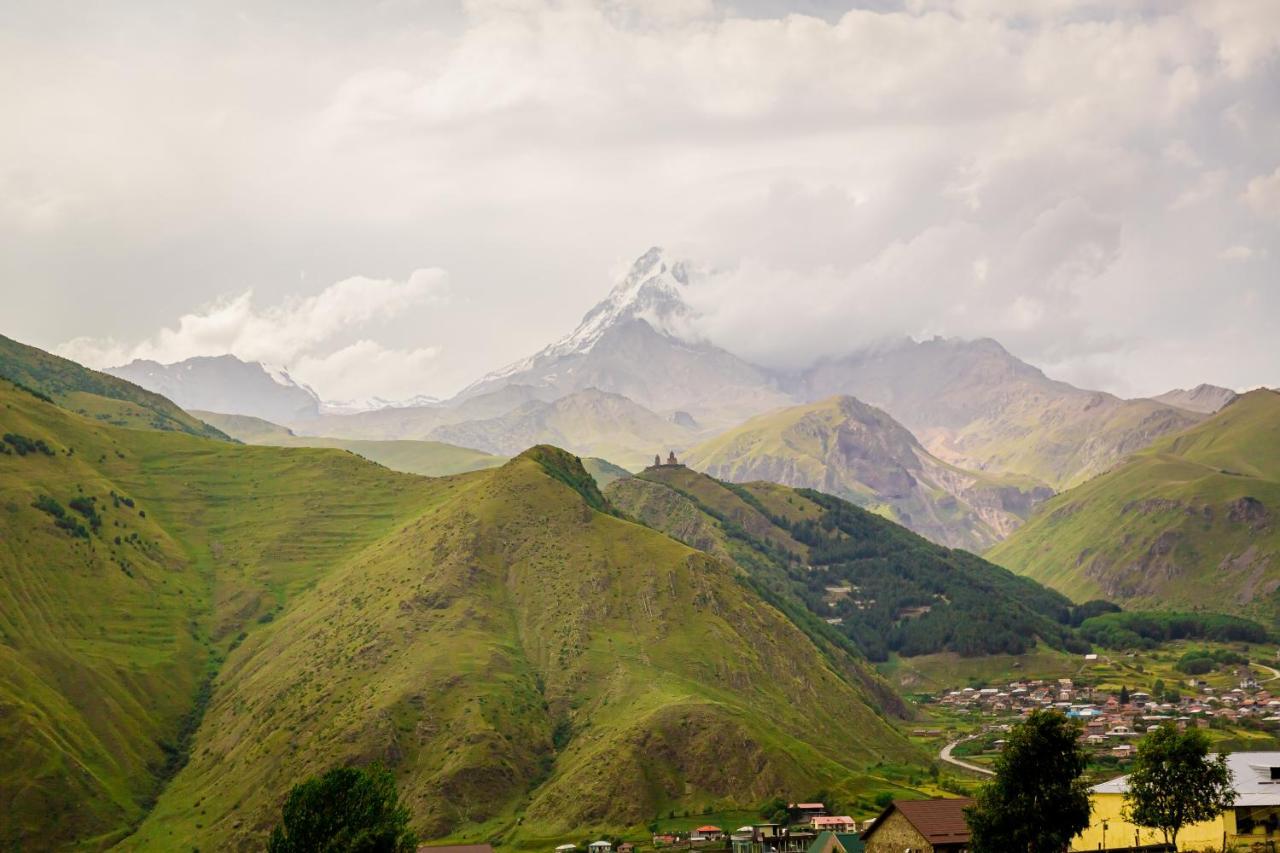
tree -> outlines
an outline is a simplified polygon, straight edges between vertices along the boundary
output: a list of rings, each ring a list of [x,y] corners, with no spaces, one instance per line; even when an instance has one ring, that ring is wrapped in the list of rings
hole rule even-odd
[[[1127,686],[1122,686],[1120,691],[1118,700],[1121,705],[1127,705],[1130,701],[1130,695]]]
[[[1157,678],[1153,685],[1152,691],[1157,700],[1162,701],[1166,691],[1166,685],[1162,678]]]
[[[393,775],[383,767],[368,768],[344,767],[333,768],[319,778],[313,777],[293,787],[284,803],[281,823],[275,827],[268,844],[268,853],[312,853],[316,851],[349,851],[363,853],[411,853],[416,849],[417,837],[408,827],[409,811],[399,800]]]
[[[1167,723],[1146,734],[1138,746],[1132,771],[1127,780],[1125,795],[1126,819],[1137,825],[1161,830],[1165,841],[1176,848],[1178,833],[1184,826],[1213,819],[1234,804],[1235,794],[1225,752],[1209,757],[1210,740],[1199,728],[1180,733],[1172,724]]]
[[[1087,757],[1078,742],[1081,728],[1059,712],[1037,710],[1012,731],[995,763],[996,778],[978,791],[975,804],[965,811],[971,831],[971,850],[976,853],[1064,853],[1072,838],[1088,826],[1091,807],[1083,775]]]

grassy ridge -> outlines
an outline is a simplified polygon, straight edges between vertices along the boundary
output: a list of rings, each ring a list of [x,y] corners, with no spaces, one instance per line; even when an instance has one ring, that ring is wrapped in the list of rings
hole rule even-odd
[[[267,446],[331,448],[345,450],[394,470],[426,476],[443,476],[499,466],[507,458],[442,442],[425,440],[369,440],[297,435],[287,428],[255,417],[198,411],[193,414],[238,440],[250,444]]]
[[[213,438],[227,438],[224,434],[187,413],[167,399],[131,383],[106,374],[88,369],[78,364],[0,335],[0,377],[45,395],[52,401],[84,416],[117,425],[181,432]]]
[[[1117,468],[1060,495],[1043,506],[1025,527],[987,553],[990,559],[1055,588],[1079,601],[1103,596],[1135,607],[1235,609],[1261,617],[1280,614],[1276,591],[1280,586],[1280,395],[1262,389],[1242,396],[1205,422],[1181,434],[1162,439]]]
[[[829,495],[766,483],[730,485],[686,468],[651,468],[631,480],[614,484],[607,492],[618,507],[709,553],[727,554],[781,607],[786,602],[820,625],[824,635],[835,636],[874,660],[886,660],[891,652],[917,656],[946,650],[971,655],[1028,651],[1039,640],[1059,649],[1083,647],[1068,626],[1070,602],[1063,596],[966,552],[939,547],[889,521]]]
[[[35,836],[57,845],[77,839],[95,846],[119,837],[144,815],[164,779],[182,760],[184,731],[198,720],[201,687],[242,632],[254,630],[293,594],[309,585],[340,555],[360,548],[415,503],[418,481],[330,451],[248,448],[172,432],[118,428],[82,418],[0,381],[0,431],[46,440],[55,454],[0,455],[0,703],[0,738],[5,754],[20,757],[0,767],[0,787],[9,805],[0,819],[0,846],[10,848]],[[31,505],[50,497],[87,530],[82,538],[55,527],[55,517]],[[93,499],[99,530],[69,506],[76,499]]]
[[[812,786],[816,780],[855,792],[875,775],[853,781],[854,774],[878,762],[920,759],[867,704],[860,686],[820,655],[806,635],[734,579],[732,568],[648,529],[596,510],[600,496],[572,455],[539,447],[494,470],[430,481],[424,513],[340,565],[236,650],[224,667],[188,764],[128,847],[165,850],[179,840],[245,849],[259,843],[283,791],[295,777],[343,761],[383,760],[395,771],[423,834],[464,838],[501,836],[522,846],[642,824],[670,808],[711,803],[749,808],[773,793]]]

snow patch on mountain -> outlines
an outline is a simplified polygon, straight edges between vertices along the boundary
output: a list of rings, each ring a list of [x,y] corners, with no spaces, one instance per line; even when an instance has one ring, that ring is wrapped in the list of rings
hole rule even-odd
[[[690,269],[686,262],[669,260],[663,248],[654,246],[636,260],[627,274],[610,292],[607,297],[592,308],[572,332],[536,353],[484,376],[467,389],[514,375],[559,358],[589,352],[609,328],[631,319],[643,319],[657,331],[679,339],[687,325],[691,313],[682,293],[689,285]]]

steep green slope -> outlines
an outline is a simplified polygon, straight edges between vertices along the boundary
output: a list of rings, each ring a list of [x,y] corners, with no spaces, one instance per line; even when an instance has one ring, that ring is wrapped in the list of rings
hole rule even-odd
[[[913,435],[884,412],[850,397],[836,397],[761,415],[698,446],[686,454],[688,465],[722,479],[737,482],[764,480],[827,492],[889,517],[929,539],[948,546],[980,551],[1006,536],[1028,516],[1035,504],[1051,496],[1051,490],[1026,478],[965,472],[930,455]]]
[[[382,760],[395,772],[421,832],[430,836],[501,837],[524,846],[644,823],[665,810],[710,802],[748,808],[777,793],[828,786],[855,794],[860,785],[875,784],[871,765],[920,757],[867,705],[867,695],[850,672],[866,666],[846,655],[822,651],[779,611],[761,601],[730,565],[614,515],[576,458],[553,448],[535,448],[497,469],[428,482],[431,493],[423,514],[341,563],[264,629],[250,635],[225,663],[187,764],[127,848],[170,849],[176,844],[255,850],[275,815],[281,795],[296,778],[339,762]]]
[[[0,433],[11,437],[0,457],[0,754],[0,848],[65,846],[74,841],[96,847],[118,838],[143,817],[165,778],[182,762],[208,677],[243,631],[251,632],[331,565],[376,539],[398,519],[417,510],[423,480],[378,469],[354,457],[329,451],[252,448],[170,432],[119,428],[75,415],[0,380]],[[49,448],[19,454],[20,438]]]
[[[829,495],[762,482],[733,486],[683,467],[661,466],[610,486],[606,492],[615,505],[642,521],[707,552],[727,555],[740,564],[771,599],[807,612],[811,621],[822,621],[821,632],[857,646],[873,660],[884,660],[891,651],[910,656],[951,650],[966,655],[1021,653],[1040,640],[1056,648],[1084,648],[1068,627],[1070,602],[1063,596],[968,553],[939,547],[887,520]]]
[[[1078,600],[1105,596],[1135,607],[1204,607],[1273,616],[1280,611],[1280,394],[1261,390],[1243,395],[1205,422],[1179,435],[1164,438],[1115,469],[1047,502],[1021,530],[989,552],[990,559],[1060,590]]]
[[[232,415],[194,410],[192,414],[238,440],[250,444],[271,446],[331,448],[345,450],[398,471],[429,476],[442,476],[498,466],[506,461],[505,457],[496,456],[480,451],[436,441],[416,440],[359,440],[294,434],[290,429],[252,416]]]
[[[183,432],[214,438],[227,438],[221,432],[191,416],[167,399],[124,380],[102,373],[0,335],[0,377],[44,394],[54,402],[80,414],[115,425]]]

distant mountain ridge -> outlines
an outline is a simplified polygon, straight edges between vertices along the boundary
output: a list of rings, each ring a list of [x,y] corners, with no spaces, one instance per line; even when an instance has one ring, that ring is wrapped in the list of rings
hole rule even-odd
[[[172,400],[184,408],[248,415],[275,422],[289,422],[314,418],[319,415],[321,400],[314,390],[294,380],[285,368],[272,368],[257,362],[245,362],[231,355],[209,357],[198,356],[168,365],[148,360],[136,360],[120,367],[108,368],[105,372],[141,385]]]
[[[1201,384],[1189,390],[1179,388],[1151,398],[1156,401],[1191,411],[1207,414],[1216,413],[1239,396],[1234,390],[1207,384]]]
[[[653,453],[673,449],[682,451],[697,440],[697,432],[649,410],[622,395],[590,388],[568,394],[552,402],[532,400],[500,416],[439,426],[431,431],[430,438],[510,457],[535,444],[554,444],[582,456],[602,457],[632,469],[641,468],[651,460]]]
[[[683,410],[711,432],[725,430],[764,412],[844,394],[882,409],[914,433],[929,452],[948,463],[973,471],[1025,475],[1059,490],[1102,472],[1157,438],[1192,426],[1204,415],[1151,400],[1124,400],[1106,393],[1083,390],[1045,376],[1042,371],[1014,357],[994,340],[909,339],[866,345],[845,356],[825,359],[803,370],[773,370],[753,364],[713,344],[687,335],[694,319],[684,294],[697,283],[694,268],[652,247],[605,299],[590,310],[572,333],[535,354],[486,377],[464,390],[458,399],[514,384],[531,387],[552,398],[590,387],[621,394],[660,414]]]
[[[821,491],[883,513],[924,537],[944,545],[980,551],[997,542],[1021,524],[1035,505],[1053,495],[1052,489],[1028,479],[967,472],[933,457],[908,430],[881,410],[845,395],[760,415],[691,449],[684,459],[689,466],[723,480],[741,483],[761,480]]]

